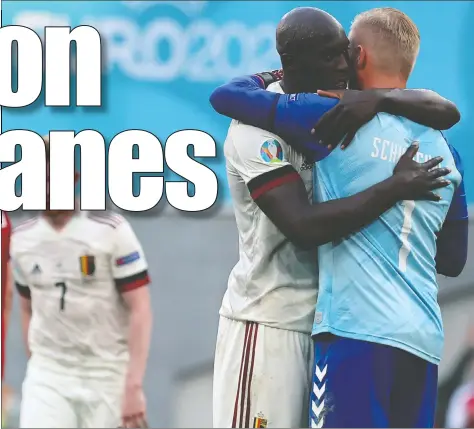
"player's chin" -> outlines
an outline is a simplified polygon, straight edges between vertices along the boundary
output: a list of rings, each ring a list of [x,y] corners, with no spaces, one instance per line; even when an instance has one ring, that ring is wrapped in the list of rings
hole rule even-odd
[[[335,89],[343,90],[347,89],[348,85],[348,81],[346,79],[342,79],[340,80],[335,82],[334,86],[332,87]]]

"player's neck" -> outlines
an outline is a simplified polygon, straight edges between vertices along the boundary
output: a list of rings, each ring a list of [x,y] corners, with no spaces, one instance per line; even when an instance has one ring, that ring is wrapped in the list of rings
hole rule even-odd
[[[45,219],[54,229],[59,231],[59,230],[63,229],[76,214],[76,212],[74,211],[66,211],[53,215],[46,213],[42,214]]]
[[[365,90],[372,89],[405,89],[407,84],[406,80],[399,76],[378,74],[372,74],[363,77],[361,84],[361,88]]]

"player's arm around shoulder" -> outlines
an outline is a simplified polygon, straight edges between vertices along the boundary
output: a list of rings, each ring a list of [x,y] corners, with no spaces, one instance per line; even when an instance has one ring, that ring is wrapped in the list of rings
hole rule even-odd
[[[118,221],[113,233],[112,271],[117,289],[121,294],[130,313],[130,323],[128,333],[128,344],[130,357],[127,374],[122,409],[122,418],[124,427],[143,427],[146,411],[145,399],[143,393],[143,384],[150,346],[152,322],[152,314],[149,290],[150,279],[148,272],[148,267],[142,247],[129,222],[123,216],[118,216]]]

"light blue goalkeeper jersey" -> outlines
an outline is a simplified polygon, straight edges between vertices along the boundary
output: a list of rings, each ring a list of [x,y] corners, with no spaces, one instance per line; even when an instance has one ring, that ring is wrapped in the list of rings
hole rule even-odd
[[[452,184],[438,191],[442,198],[442,202],[416,201],[405,201],[399,203],[370,225],[345,239],[321,246],[319,251],[320,289],[313,328],[313,334],[328,332],[344,337],[374,342],[400,348],[433,363],[440,363],[444,339],[441,315],[437,299],[438,289],[435,264],[436,248],[436,234],[444,223],[455,190],[461,181],[461,176],[456,167],[448,145],[441,133],[405,119],[386,114],[379,114],[358,132],[354,140],[346,150],[337,149],[328,157],[316,164],[315,187],[315,198],[320,202],[347,197],[362,191],[392,176],[395,165],[412,142],[419,141],[420,149],[414,160],[422,162],[439,155],[444,158],[442,165],[453,170],[448,177]]]

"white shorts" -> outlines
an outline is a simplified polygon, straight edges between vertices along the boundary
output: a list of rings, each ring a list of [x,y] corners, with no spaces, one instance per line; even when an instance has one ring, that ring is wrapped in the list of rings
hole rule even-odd
[[[252,428],[256,427],[297,428],[308,427],[308,411],[310,396],[313,356],[312,340],[309,335],[297,332],[273,328],[252,322],[243,322],[231,320],[221,316],[216,347],[213,388],[213,427],[218,428]]]
[[[118,428],[121,424],[121,404],[124,388],[124,378],[120,376],[113,379],[107,377],[103,379],[72,376],[66,372],[50,370],[51,365],[45,365],[32,357],[28,363],[27,372],[22,388],[22,397],[20,415],[20,428]]]

